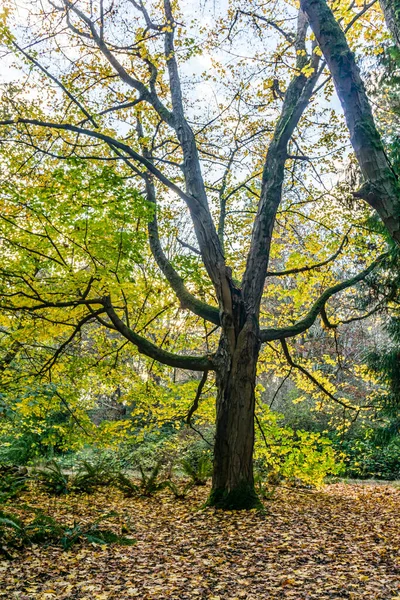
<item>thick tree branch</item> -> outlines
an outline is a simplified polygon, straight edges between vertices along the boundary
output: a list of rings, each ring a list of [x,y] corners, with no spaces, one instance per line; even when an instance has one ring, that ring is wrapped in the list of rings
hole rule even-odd
[[[289,349],[287,343],[285,339],[281,339],[281,343],[284,354],[287,361],[291,368],[295,368],[301,372],[319,389],[332,400],[337,403],[348,409],[354,410],[358,410],[360,407],[354,407],[346,402],[343,401],[336,397],[328,391],[324,385],[320,382],[304,367],[298,363],[294,362],[290,354]]]
[[[132,330],[119,318],[112,305],[109,296],[103,299],[103,305],[109,318],[116,329],[120,333],[128,340],[136,346],[139,352],[161,363],[172,367],[196,371],[205,371],[214,370],[213,360],[213,356],[187,356],[175,354],[162,349],[143,337],[137,334]]]
[[[220,306],[223,312],[232,315],[232,305],[230,291],[231,281],[226,267],[222,247],[209,208],[195,136],[185,116],[180,79],[174,44],[174,33],[176,25],[173,14],[170,0],[164,0],[164,10],[168,26],[165,32],[165,56],[168,70],[169,82],[175,125],[175,130],[182,149],[184,159],[183,168],[187,192],[197,200],[197,205],[193,211],[191,208],[191,215],[197,239],[205,267],[215,288]]]
[[[134,160],[144,167],[162,183],[186,202],[189,208],[195,208],[197,203],[194,197],[187,194],[171,181],[156,167],[148,160],[134,150],[127,144],[100,132],[91,130],[66,123],[56,123],[43,121],[35,119],[20,118],[15,120],[11,119],[0,121],[0,126],[18,126],[18,124],[28,124],[45,128],[73,132],[103,141],[111,147],[114,147],[124,152]]]
[[[400,8],[399,4],[397,0],[380,0],[380,4],[385,17],[385,20],[388,28],[391,33],[395,43],[398,49],[400,50]]]
[[[307,54],[305,41],[306,37],[307,24],[304,13],[299,10],[298,23],[298,31],[295,43],[297,55],[297,73],[290,83],[285,95],[281,113],[270,145],[268,149],[263,171],[261,196],[252,234],[252,239],[245,272],[242,280],[243,296],[248,312],[258,314],[265,281],[269,258],[269,254],[276,214],[282,197],[282,189],[284,178],[284,169],[288,154],[287,150],[289,141],[303,114],[308,105],[321,70],[318,70],[319,58],[314,52],[311,61],[313,72],[309,78],[302,72],[310,60]]]
[[[51,308],[74,308],[77,306],[85,306],[89,307],[103,304],[103,298],[94,298],[92,299],[77,299],[75,300],[55,302],[47,301],[40,299],[38,304],[32,305],[14,305],[5,303],[1,303],[1,309],[13,312],[25,311],[28,312],[35,312]],[[21,295],[25,297],[31,298],[36,301],[38,301],[38,297],[29,296],[23,293],[11,294],[14,296]],[[4,293],[0,297],[7,297]]]
[[[325,306],[321,311],[321,317],[324,324],[326,328],[332,329],[336,329],[340,326],[363,320],[368,318],[382,309],[385,304],[385,300],[377,304],[376,306],[366,313],[361,315],[352,317],[348,319],[341,320],[335,323],[331,322],[326,312]]]
[[[312,265],[306,265],[302,267],[295,268],[279,271],[267,271],[267,277],[278,276],[285,276],[305,272],[319,268],[325,266],[336,259],[342,251],[348,241],[348,234],[346,234],[339,247],[337,251],[328,258],[323,261],[316,263]]]
[[[276,328],[264,329],[260,331],[260,338],[263,343],[274,340],[281,340],[287,338],[292,337],[304,332],[312,326],[330,298],[334,295],[352,286],[365,279],[388,255],[383,253],[364,270],[354,277],[333,286],[324,291],[322,295],[318,298],[306,316],[295,324],[281,328]]]
[[[69,27],[80,36],[85,36],[93,40],[104,56],[118,74],[122,81],[134,89],[139,92],[140,97],[151,105],[162,119],[171,126],[174,127],[173,116],[160,100],[154,89],[150,91],[142,82],[131,76],[110,50],[106,44],[103,37],[99,34],[93,21],[77,8],[76,3],[73,3],[68,0],[63,0],[68,18],[68,12],[71,11],[88,27],[90,34],[85,34],[81,31],[73,27],[69,20]]]
[[[158,226],[157,213],[156,190],[151,177],[145,175],[146,194],[147,200],[154,206],[152,219],[148,223],[148,229],[150,248],[156,262],[180,301],[182,308],[187,308],[197,315],[217,325],[220,324],[219,310],[199,300],[192,294],[186,288],[183,280],[167,258],[162,247],[159,235]],[[142,144],[142,151],[145,158],[151,163],[154,161],[149,150]],[[140,122],[138,119],[137,128],[139,138],[143,139],[143,130]]]
[[[201,256],[201,254],[199,250],[197,248],[181,239],[178,237],[177,236],[177,240],[181,246],[188,249],[195,254]]]
[[[163,250],[159,237],[156,211],[151,222],[149,222],[148,227],[150,246],[154,257],[159,267],[179,299],[182,308],[188,309],[195,314],[217,325],[220,324],[219,310],[198,299],[192,294],[186,288],[183,280],[167,258]],[[153,193],[149,191],[153,188],[151,182],[147,181],[146,186],[148,190],[147,198],[152,202]]]

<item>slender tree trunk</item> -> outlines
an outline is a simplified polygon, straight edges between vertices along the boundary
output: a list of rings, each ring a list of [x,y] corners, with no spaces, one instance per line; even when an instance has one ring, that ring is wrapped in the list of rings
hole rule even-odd
[[[386,24],[393,37],[395,44],[400,51],[400,0],[380,0],[380,4],[385,17]]]
[[[249,509],[262,506],[254,490],[253,469],[255,393],[256,369],[260,345],[258,326],[256,319],[247,318],[237,335],[235,348],[231,353],[224,334],[221,341],[217,374],[217,416],[214,455],[214,468],[212,489],[208,504],[225,509]]]

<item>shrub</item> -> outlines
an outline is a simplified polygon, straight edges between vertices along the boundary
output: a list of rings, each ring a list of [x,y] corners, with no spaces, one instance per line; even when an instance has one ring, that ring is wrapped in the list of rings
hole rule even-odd
[[[258,416],[258,424],[262,431],[257,430],[255,448],[256,467],[271,484],[276,484],[283,479],[293,483],[320,486],[328,474],[337,474],[340,468],[331,441],[323,437],[318,433],[295,430],[288,427],[280,427],[279,422],[280,416],[266,410],[264,414]]]
[[[11,465],[0,465],[0,502],[2,503],[11,498],[16,496],[25,489],[26,489],[28,477],[28,472],[26,468],[21,468]]]
[[[193,455],[186,458],[181,461],[181,465],[184,472],[190,479],[193,484],[197,486],[201,486],[206,484],[207,480],[212,474],[212,463],[208,454],[202,454],[198,456]]]
[[[115,533],[109,530],[99,528],[100,521],[106,519],[108,515],[106,515],[92,523],[85,525],[75,522],[73,526],[64,528],[62,535],[59,541],[64,549],[67,550],[77,543],[85,540],[92,544],[96,544],[103,545],[108,544],[131,545],[135,544],[135,540]]]
[[[2,554],[8,558],[13,558],[9,551],[12,549],[20,546],[26,543],[26,538],[23,525],[19,519],[13,515],[0,511],[0,554]]]
[[[63,526],[58,523],[51,517],[45,514],[41,511],[38,511],[34,519],[23,527],[25,537],[30,543],[41,544],[54,541],[58,541],[63,532]]]
[[[19,437],[7,435],[2,436],[0,442],[0,462],[13,464],[14,465],[26,465],[37,456],[36,435],[27,433]]]
[[[131,538],[119,535],[109,530],[100,528],[99,523],[110,515],[104,516],[91,523],[85,524],[74,522],[72,527],[61,524],[51,517],[38,510],[33,520],[25,524],[20,518],[13,514],[0,511],[0,553],[9,559],[13,558],[12,552],[33,544],[60,544],[66,551],[75,544],[86,541],[92,544],[109,544],[132,545],[136,542]]]
[[[119,490],[123,493],[125,497],[132,497],[136,495],[140,494],[140,490],[139,486],[135,484],[132,480],[123,473],[119,472],[116,477],[115,482]]]
[[[166,487],[166,481],[160,481],[159,477],[161,468],[161,463],[157,462],[153,467],[147,476],[144,469],[139,463],[138,465],[141,475],[140,487],[140,491],[141,495],[149,497],[158,491]]]
[[[389,480],[395,480],[400,479],[400,437],[394,438],[387,444],[378,444],[374,438],[363,437],[350,440],[346,440],[340,445],[341,449],[345,454],[344,465],[342,474],[349,477],[365,479],[370,478]]]
[[[268,480],[266,481],[261,471],[255,471],[254,476],[254,483],[256,492],[259,497],[265,500],[271,500],[276,492],[276,486]]]
[[[0,511],[0,552],[8,558],[12,558],[12,550],[18,550],[33,543],[41,543],[53,541],[58,539],[61,533],[62,529],[53,519],[39,512],[31,522],[25,525],[20,518],[13,514]]]
[[[181,500],[185,499],[188,493],[192,488],[194,484],[190,481],[180,486],[170,479],[165,482],[165,487],[169,488],[177,500]]]
[[[117,474],[117,472],[114,464],[108,460],[106,456],[99,455],[94,461],[82,460],[78,466],[78,471],[72,482],[72,486],[75,491],[84,492],[90,494],[94,492],[99,487],[108,486],[115,482]]]
[[[49,494],[59,496],[69,492],[69,476],[63,472],[59,464],[55,460],[51,460],[42,468],[37,469],[33,472],[37,479],[43,486]]]

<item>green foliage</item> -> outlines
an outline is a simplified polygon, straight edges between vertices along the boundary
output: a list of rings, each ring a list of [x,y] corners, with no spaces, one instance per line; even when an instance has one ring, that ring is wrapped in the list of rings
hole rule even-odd
[[[139,463],[138,466],[141,476],[140,487],[140,491],[141,495],[149,497],[153,495],[158,491],[166,487],[166,481],[160,481],[161,462],[157,462],[151,469],[147,475],[144,468]]]
[[[106,519],[108,515],[106,515],[94,521],[96,522],[83,525],[77,522],[71,527],[64,528],[60,542],[63,548],[67,550],[75,544],[86,540],[91,544],[97,544],[102,545],[115,543],[121,545],[132,545],[136,542],[131,538],[119,535],[109,530],[103,529],[100,528],[99,524],[102,520]]]
[[[254,480],[255,490],[257,494],[261,499],[266,500],[271,500],[276,492],[276,486],[272,486],[270,479],[266,482],[262,472],[260,470],[256,470],[254,474]]]
[[[120,469],[118,463],[109,459],[108,453],[102,453],[97,451],[92,453],[90,459],[84,460],[80,459],[76,464],[77,472],[71,475],[67,474],[61,463],[55,460],[50,461],[43,466],[34,470],[33,473],[36,478],[49,494],[54,495],[61,495],[72,492],[92,494],[100,487],[115,485],[128,494],[128,488],[130,487],[133,496],[133,491],[136,487],[123,473]]]
[[[377,415],[382,425],[374,428],[373,435],[378,444],[388,444],[394,437],[399,436],[400,430],[400,319],[397,317],[392,317],[385,327],[388,339],[381,347],[369,352],[367,359],[370,370],[375,376],[378,382],[384,386],[381,395],[378,394],[375,401],[377,406]]]
[[[182,485],[177,484],[176,482],[171,479],[165,481],[165,485],[173,494],[176,500],[182,500],[186,498],[189,492],[192,488],[194,484],[191,480],[187,482]]]
[[[330,474],[335,474],[339,471],[340,465],[336,458],[331,441],[318,433],[295,430],[288,427],[283,427],[279,425],[280,416],[265,409],[263,414],[258,415],[258,427],[256,431],[255,454],[255,463],[257,468],[262,474],[264,478],[272,483],[276,483],[283,479],[292,482],[300,482],[317,486],[321,486],[326,476]]]
[[[54,455],[66,450],[66,441],[71,424],[71,415],[60,409],[59,402],[54,403],[52,397],[54,390],[51,386],[36,385],[38,386],[26,386],[23,392],[17,394],[14,398],[6,397],[5,400],[12,410],[6,411],[7,417],[0,425],[0,461],[14,464],[26,465],[39,458],[51,459]]]
[[[43,544],[48,542],[57,541],[63,533],[63,528],[56,520],[40,511],[37,511],[36,515],[32,521],[23,526],[23,531],[25,536],[25,540],[27,540],[31,543],[39,544]]]
[[[132,113],[132,104],[119,106],[116,113],[113,94],[122,94],[118,73],[110,74],[114,60],[96,48],[96,37],[86,31],[89,17],[82,20],[82,27],[70,27],[71,47],[63,46],[66,60],[58,60],[60,21],[71,16],[55,9],[46,14],[45,37],[40,18],[26,19],[33,25],[25,29],[24,48],[35,48],[17,57],[32,63],[29,94],[40,101],[29,102],[21,79],[9,84],[2,98],[3,125],[1,234],[3,257],[0,278],[1,323],[6,356],[14,340],[24,358],[15,357],[0,375],[5,389],[4,403],[17,414],[11,428],[25,441],[24,462],[84,446],[88,439],[118,445],[131,425],[144,437],[144,428],[180,427],[189,408],[189,395],[182,392],[199,385],[193,377],[189,384],[177,382],[169,370],[131,352],[126,338],[136,339],[141,352],[149,353],[149,344],[116,326],[107,311],[111,303],[125,325],[157,346],[182,353],[185,366],[196,351],[210,355],[217,349],[219,334],[183,308],[194,308],[176,289],[182,285],[202,303],[211,302],[215,314],[224,256],[235,277],[241,277],[253,232],[252,254],[258,245],[273,269],[291,269],[296,279],[274,279],[265,287],[262,321],[274,328],[301,320],[322,291],[370,258],[364,254],[370,239],[381,245],[380,239],[364,230],[364,210],[349,215],[334,188],[321,195],[320,182],[324,179],[334,182],[338,162],[349,137],[335,108],[329,106],[332,87],[317,85],[324,90],[325,102],[303,103],[297,94],[312,73],[307,51],[293,51],[293,44],[267,43],[267,24],[282,17],[287,40],[292,38],[294,1],[281,9],[264,2],[262,17],[265,28],[259,28],[246,59],[219,59],[221,43],[225,43],[228,11],[204,39],[200,49],[192,36],[197,24],[175,29],[178,52],[172,54],[184,65],[195,53],[206,50],[214,63],[201,77],[203,84],[214,82],[227,88],[215,115],[206,97],[200,98],[196,120],[211,117],[196,139],[199,153],[191,151],[171,129],[170,92],[163,78],[168,60],[157,46],[170,27],[160,27],[160,36],[146,36],[138,22],[133,33],[138,52],[123,49],[130,48],[132,31],[118,25],[118,13],[104,11],[110,28],[120,32],[119,59],[148,86],[148,66],[151,65],[150,86],[160,91],[160,102],[147,104],[144,111],[140,102]],[[270,420],[260,425],[265,429],[265,449],[257,446],[258,459],[272,476],[321,483],[325,473],[334,472],[333,453],[321,436],[278,426]],[[134,415],[130,423],[96,425],[89,419],[96,412],[96,400],[117,384]],[[282,216],[275,228],[269,257],[269,241],[265,246],[267,228],[255,226],[259,191],[270,179],[280,183],[270,190]],[[176,243],[187,226],[181,199],[171,200],[174,189],[202,175],[193,188],[202,193],[188,199],[195,229],[189,231],[189,242],[197,232],[202,257]],[[98,487],[116,482],[116,472],[105,465],[83,461],[74,480],[74,489],[90,493]],[[265,148],[265,122],[268,121],[268,139],[284,144],[296,128],[296,139],[302,139],[301,157],[320,156],[317,172],[309,160],[295,160],[294,139],[280,155],[262,169],[260,148]],[[196,485],[203,485],[210,473],[206,457],[194,462],[185,457],[182,467]],[[148,476],[145,467],[144,447],[138,448],[143,493],[151,494],[160,484],[155,466]],[[9,36],[2,32],[11,56],[19,45],[16,42],[23,34],[17,14],[10,7]],[[61,469],[49,468],[43,477],[49,490],[60,494],[69,487]],[[69,98],[60,93],[55,102],[53,81],[48,88],[44,69],[33,65],[53,65]],[[139,167],[144,175],[150,153],[154,151],[153,175],[142,186],[148,194],[148,202],[136,188]],[[78,143],[76,125],[89,105],[96,116],[95,131],[81,130]],[[220,216],[220,248],[210,223],[202,223],[201,212],[192,206],[204,203],[205,214]],[[346,236],[346,253],[340,258],[339,268],[328,258],[333,251],[341,252],[338,239],[350,223],[353,231]],[[344,29],[355,18],[356,3],[340,10],[340,2],[334,3]],[[215,402],[201,402],[195,419],[212,421]],[[240,104],[251,107],[244,117],[229,97],[229,89],[240,90]],[[352,45],[364,48],[367,35],[349,27]],[[364,138],[378,137],[367,113],[367,124],[359,119]],[[126,476],[118,476],[119,485],[129,493],[135,493]],[[161,270],[179,295],[181,308],[176,303],[175,293],[165,288]],[[231,23],[233,40],[246,11]],[[351,57],[344,39],[340,41],[343,60]],[[85,77],[75,55],[85,55]],[[280,97],[287,90],[284,113],[280,114]],[[279,351],[268,346],[275,368]],[[150,238],[149,258],[148,227],[158,207]],[[183,97],[182,115],[192,111]],[[228,168],[216,187],[223,162]],[[113,90],[108,87],[110,76],[117,77]],[[113,136],[121,139],[121,124],[126,149]],[[158,227],[161,243],[159,251],[155,232]],[[186,8],[182,7],[182,22],[186,22]],[[305,135],[312,121],[313,135]],[[309,265],[323,261],[317,270]],[[266,65],[259,75],[258,64]]]
[[[133,482],[129,477],[122,472],[118,472],[115,478],[115,483],[117,488],[123,493],[125,497],[133,497],[140,494],[140,487]]]
[[[182,470],[190,479],[194,485],[199,486],[205,485],[208,479],[212,473],[212,463],[209,454],[202,454],[198,456],[193,455],[186,458],[181,461]]]
[[[17,465],[26,465],[34,459],[37,455],[37,439],[35,435],[27,432],[19,437],[12,435],[2,435],[0,438],[0,458],[1,462],[14,464]]]
[[[115,480],[116,475],[115,464],[111,462],[105,456],[99,455],[94,461],[84,460],[78,465],[78,471],[73,480],[72,485],[74,491],[82,492],[90,494],[94,492],[97,488],[111,485]]]
[[[352,478],[392,480],[396,480],[400,479],[400,440],[399,436],[395,437],[389,443],[381,445],[376,442],[376,438],[369,431],[369,437],[359,438],[344,441],[341,446],[345,456],[342,474]]]
[[[11,549],[14,548],[19,547],[28,542],[28,540],[25,534],[25,530],[23,525],[19,518],[3,511],[0,511],[0,555],[2,554],[7,558],[12,558]]]
[[[72,527],[61,524],[41,511],[37,511],[34,519],[25,523],[17,516],[11,513],[0,511],[0,552],[8,558],[13,558],[12,550],[19,550],[26,546],[34,544],[54,544],[61,545],[65,551],[71,548],[74,544],[86,541],[92,544],[102,545],[115,543],[123,545],[132,545],[136,542],[131,538],[121,536],[111,531],[100,528],[99,523],[110,515],[105,515],[93,522],[82,524],[75,521]]]
[[[64,473],[61,467],[57,461],[53,460],[48,462],[45,466],[34,470],[34,474],[38,480],[49,494],[59,496],[68,493],[69,489],[69,483],[70,479],[68,474]]]
[[[32,544],[37,544],[50,543],[59,541],[63,533],[63,527],[52,518],[46,515],[41,511],[36,511],[36,516],[25,524],[19,517],[11,513],[5,512],[0,512],[0,549],[7,558],[13,558],[10,553],[12,549],[19,549]]]
[[[0,465],[0,504],[11,498],[16,496],[26,488],[28,477],[28,473],[26,469],[11,465]]]
[[[179,447],[178,441],[175,437],[177,433],[176,429],[164,427],[148,433],[145,428],[138,428],[137,436],[126,437],[114,454],[114,460],[118,463],[120,470],[133,469],[138,469],[139,463],[143,469],[148,471],[152,469],[156,463],[160,462],[162,467],[169,467],[176,460],[175,456],[176,452]]]

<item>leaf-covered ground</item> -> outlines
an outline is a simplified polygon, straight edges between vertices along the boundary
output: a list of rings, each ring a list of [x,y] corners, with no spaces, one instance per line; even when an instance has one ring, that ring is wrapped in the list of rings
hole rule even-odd
[[[86,600],[138,598],[142,600],[165,599],[187,600],[282,599],[337,599],[400,600],[400,489],[393,486],[333,484],[319,492],[279,489],[272,501],[266,502],[266,514],[251,512],[226,513],[210,509],[198,510],[209,490],[197,489],[186,501],[176,501],[167,492],[152,498],[124,499],[119,493],[109,489],[93,496],[68,496],[56,499],[31,491],[14,503],[13,509],[23,514],[25,504],[42,509],[63,522],[92,520],[111,511],[119,513],[106,519],[106,526],[135,537],[135,546],[74,546],[69,552],[57,547],[32,547],[14,560],[0,562],[0,599]]]

